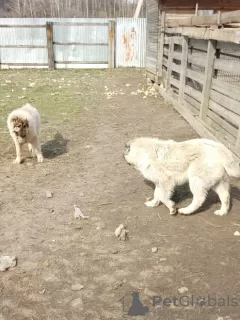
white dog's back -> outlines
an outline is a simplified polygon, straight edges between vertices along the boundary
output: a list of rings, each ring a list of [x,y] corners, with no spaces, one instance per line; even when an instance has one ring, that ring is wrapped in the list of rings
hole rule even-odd
[[[177,142],[172,140],[161,140],[154,138],[139,138],[131,142],[131,145],[137,150],[143,150],[147,151],[148,159],[158,167],[162,168],[163,165],[175,172],[175,174],[179,171],[183,172],[184,170],[189,168],[190,164],[198,163],[202,166],[223,166],[229,176],[236,177],[240,177],[240,168],[239,164],[235,159],[231,151],[228,150],[223,144],[207,139],[194,139],[181,142]],[[146,161],[146,158],[142,157],[142,161]]]
[[[212,188],[219,196],[222,203],[221,209],[214,213],[218,215],[223,215],[227,213],[229,209],[229,191],[228,176],[236,177],[240,177],[240,165],[233,155],[223,144],[207,139],[195,139],[182,142],[178,142],[171,140],[161,140],[150,138],[139,138],[129,142],[125,147],[125,158],[129,164],[133,164],[144,176],[147,179],[153,182],[156,186],[153,200],[146,202],[146,206],[155,206],[162,202],[169,208],[171,214],[175,213],[173,202],[169,200],[175,185],[184,183],[185,181],[189,181],[189,185],[193,195],[193,202],[188,207],[179,209],[179,212],[183,214],[189,214],[197,210],[205,200],[207,192]]]

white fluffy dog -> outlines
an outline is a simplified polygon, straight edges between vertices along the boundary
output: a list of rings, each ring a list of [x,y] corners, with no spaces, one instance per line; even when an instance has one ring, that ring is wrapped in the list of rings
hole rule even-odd
[[[7,125],[11,136],[15,144],[16,150],[16,158],[13,163],[21,163],[22,160],[21,155],[21,149],[23,144],[28,143],[29,152],[30,150],[33,156],[37,156],[38,162],[43,162],[43,158],[39,141],[38,136],[40,128],[40,115],[37,109],[29,104],[25,104],[22,108],[14,109],[9,115],[7,121]]]
[[[128,163],[135,166],[143,175],[147,180],[152,181],[155,185],[154,197],[151,201],[147,201],[145,205],[151,207],[158,206],[161,202],[167,206],[171,214],[175,214],[177,211],[174,206],[174,202],[170,199],[176,185],[180,185],[189,180],[190,189],[193,195],[192,203],[188,206],[177,210],[182,214],[188,215],[196,211],[204,202],[209,190],[212,189],[218,194],[221,202],[221,208],[213,213],[221,216],[225,215],[229,212],[230,200],[228,176],[236,177],[240,177],[240,170],[239,163],[234,159],[233,155],[223,144],[205,139],[195,139],[182,142],[176,142],[172,140],[162,140],[151,138],[138,138],[129,142],[125,146],[124,157]]]

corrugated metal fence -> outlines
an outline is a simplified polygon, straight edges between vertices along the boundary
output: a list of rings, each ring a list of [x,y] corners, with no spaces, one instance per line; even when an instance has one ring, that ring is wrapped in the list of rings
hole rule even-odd
[[[110,59],[112,54],[113,60],[113,65],[117,67],[145,67],[146,43],[146,19],[116,18],[112,24],[109,19],[55,18],[5,18],[0,20],[0,68],[23,68],[21,67],[45,68],[49,67],[50,51],[52,46],[54,68],[107,68],[110,64]],[[48,22],[52,22],[52,34],[49,41],[46,26]],[[116,26],[113,31],[111,26]],[[110,52],[114,49],[114,55]]]

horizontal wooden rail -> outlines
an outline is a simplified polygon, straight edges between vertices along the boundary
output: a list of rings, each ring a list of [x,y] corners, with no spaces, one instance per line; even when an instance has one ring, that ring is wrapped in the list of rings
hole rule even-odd
[[[47,45],[1,45],[0,43],[0,48],[47,48]]]
[[[205,26],[224,25],[234,23],[240,23],[240,10],[235,10],[237,11],[225,12],[221,13],[220,15],[218,14],[207,15],[197,16],[186,17],[180,18],[182,17],[174,18],[168,18],[166,22],[167,27],[182,27]]]
[[[89,46],[108,46],[108,43],[93,43],[77,42],[53,42],[54,45],[61,45],[65,46],[72,45],[77,45],[78,47],[78,45],[82,46],[80,45]]]
[[[108,61],[55,61],[55,64],[108,64]]]
[[[165,31],[166,34],[181,34],[179,35],[190,37],[188,38],[207,40],[215,40],[225,42],[230,42],[238,44],[240,44],[240,30],[236,29],[215,29],[205,28],[185,27],[179,28],[181,27],[177,28],[166,28]]]

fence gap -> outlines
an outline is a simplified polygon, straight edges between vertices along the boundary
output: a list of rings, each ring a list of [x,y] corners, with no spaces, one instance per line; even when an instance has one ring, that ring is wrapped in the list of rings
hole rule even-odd
[[[168,54],[168,58],[167,73],[167,89],[169,89],[171,84],[172,65],[173,58],[174,44],[174,40],[172,36],[170,39],[170,41]]]
[[[186,79],[187,68],[188,54],[188,37],[185,37],[184,35],[182,42],[182,54],[181,63],[180,80],[179,96],[179,100],[182,101],[184,100],[184,95]]]

